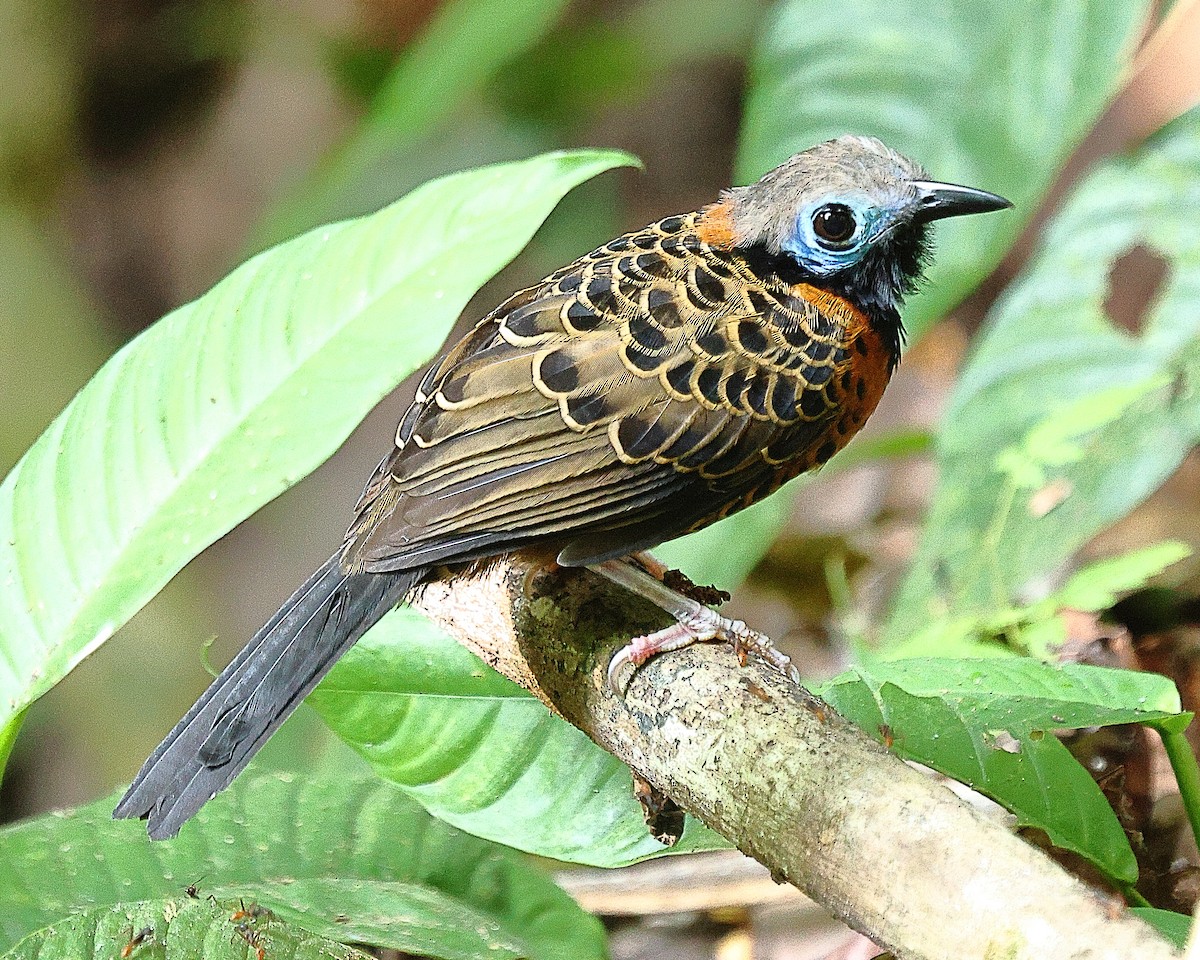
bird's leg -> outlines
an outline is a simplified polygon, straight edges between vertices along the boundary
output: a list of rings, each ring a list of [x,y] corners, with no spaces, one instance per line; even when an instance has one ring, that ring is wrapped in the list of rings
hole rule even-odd
[[[635,637],[615,654],[609,663],[608,676],[610,687],[622,697],[637,668],[658,654],[683,648],[697,642],[713,641],[730,643],[743,664],[749,653],[756,654],[770,666],[794,682],[799,683],[799,674],[791,659],[776,648],[768,637],[748,627],[744,622],[723,617],[712,609],[671,589],[638,565],[622,559],[590,565],[590,570],[652,602],[676,619],[676,624],[651,634]]]
[[[648,551],[639,551],[630,555],[629,559],[633,561],[645,571],[661,583],[665,580],[669,572],[670,568],[655,557]]]
[[[679,570],[670,568],[647,551],[640,551],[629,555],[628,561],[634,563],[672,591],[682,596],[696,601],[703,605],[718,606],[731,598],[729,593],[714,586],[697,585]]]

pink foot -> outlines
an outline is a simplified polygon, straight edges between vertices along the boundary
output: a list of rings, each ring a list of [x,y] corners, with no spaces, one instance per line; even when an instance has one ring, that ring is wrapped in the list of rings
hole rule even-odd
[[[714,641],[730,643],[742,665],[752,653],[798,685],[800,681],[799,672],[790,658],[775,647],[768,637],[748,627],[743,621],[729,619],[706,607],[699,607],[695,611],[680,617],[677,623],[654,633],[634,638],[611,658],[608,670],[609,687],[622,699],[637,668],[659,654],[684,648],[694,643]]]
[[[609,685],[618,696],[623,696],[637,668],[656,655],[667,652],[682,649],[694,643],[713,639],[715,632],[711,624],[704,622],[702,617],[682,619],[673,625],[656,632],[634,638],[614,655],[610,661],[608,671]]]

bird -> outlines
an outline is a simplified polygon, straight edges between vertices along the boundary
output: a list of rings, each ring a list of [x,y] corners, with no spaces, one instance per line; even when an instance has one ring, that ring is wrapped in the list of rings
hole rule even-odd
[[[932,180],[921,166],[871,136],[845,135],[802,151],[748,186],[733,187],[699,210],[665,218],[612,240],[504,301],[429,365],[396,431],[394,444],[368,481],[342,544],[256,633],[149,757],[113,813],[116,818],[144,818],[151,838],[168,838],[232,780],[345,651],[434,571],[528,548],[548,549],[561,567],[586,567],[658,603],[678,621],[661,632],[632,640],[610,662],[610,678],[619,690],[645,658],[700,640],[721,639],[754,649],[758,634],[662,584],[650,565],[631,560],[654,546],[735,513],[832,458],[871,416],[899,360],[904,333],[899,307],[920,282],[931,253],[930,224],[939,219],[1010,208],[1005,198],[980,189]]]

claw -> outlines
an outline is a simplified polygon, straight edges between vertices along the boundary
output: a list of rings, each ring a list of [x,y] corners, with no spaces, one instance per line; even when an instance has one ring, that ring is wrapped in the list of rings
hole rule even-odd
[[[633,662],[631,651],[632,643],[617,651],[610,660],[607,672],[607,679],[610,690],[619,698],[623,700],[638,665]]]
[[[658,654],[681,649],[697,642],[702,642],[712,639],[716,632],[714,626],[703,616],[682,619],[673,625],[657,632],[633,638],[611,658],[607,673],[610,687],[622,700],[636,669]]]
[[[731,620],[703,606],[695,615],[683,617],[675,624],[654,633],[636,637],[614,654],[607,670],[609,687],[623,699],[636,670],[654,656],[687,647],[694,643],[713,641],[730,643],[742,667],[746,665],[751,653],[796,684],[800,684],[800,674],[790,657],[778,650],[767,636],[750,628],[742,620]]]
[[[742,620],[724,620],[727,630],[717,630],[718,638],[730,643],[742,666],[746,664],[751,653],[796,685],[800,685],[801,677],[798,669],[791,658],[778,649],[767,636],[748,627]]]
[[[798,686],[801,677],[791,659],[776,648],[768,637],[750,628],[742,621],[725,618],[710,608],[670,588],[639,567],[625,561],[606,561],[589,567],[593,571],[651,601],[676,618],[677,623],[660,631],[635,638],[612,657],[607,670],[608,685],[622,700],[636,669],[656,654],[681,649],[694,643],[713,640],[731,644],[742,665],[746,663],[749,654],[754,654]]]

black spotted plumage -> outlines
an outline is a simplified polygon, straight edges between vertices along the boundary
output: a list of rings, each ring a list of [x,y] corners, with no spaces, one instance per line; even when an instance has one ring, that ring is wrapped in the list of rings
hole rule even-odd
[[[1000,209],[1006,201],[981,191],[927,181],[920,167],[871,138],[843,137],[800,153],[750,186],[735,188],[703,211],[672,216],[609,243],[512,296],[431,364],[395,433],[395,446],[366,485],[343,546],[264,625],[148,759],[114,814],[148,818],[151,838],[171,837],[211,796],[229,783],[345,650],[438,565],[460,563],[534,544],[554,548],[562,565],[591,564],[647,548],[740,510],[832,456],[870,416],[898,359],[901,337],[898,303],[916,282],[925,251],[925,223],[938,217]],[[869,225],[855,248],[823,249],[811,233],[812,211],[831,201]]]
[[[819,465],[822,437],[832,433],[842,399],[833,372],[850,368],[852,340],[872,334],[857,315],[843,305],[832,317],[738,255],[703,242],[704,212],[672,217],[591,252],[560,275],[518,295],[482,320],[461,348],[443,359],[407,417],[409,434],[380,469],[391,501],[385,518],[365,505],[347,543],[346,563],[370,571],[391,571],[472,558],[522,544],[550,541],[571,551],[575,562],[595,562],[670,538],[705,521],[779,470],[781,449],[797,470]],[[806,422],[798,442],[784,442],[794,423]],[[602,499],[593,495],[599,485],[611,492]],[[626,252],[628,245],[643,251],[635,259]]]

